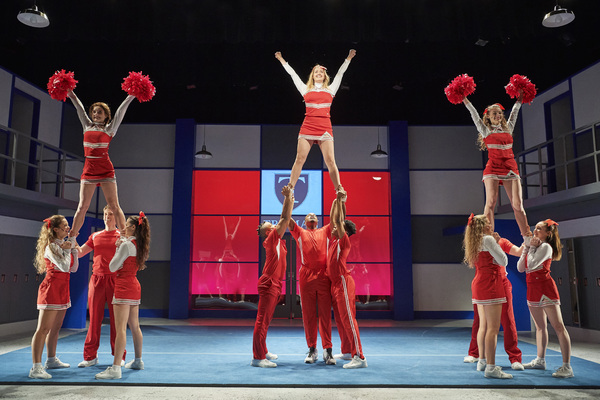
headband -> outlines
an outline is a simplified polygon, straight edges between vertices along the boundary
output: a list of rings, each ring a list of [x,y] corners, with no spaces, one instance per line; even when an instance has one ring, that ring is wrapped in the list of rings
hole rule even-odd
[[[314,66],[312,70],[314,71],[315,68],[319,67],[325,70],[326,72],[327,70],[327,68],[325,66],[318,64]]]
[[[549,227],[554,225],[558,226],[559,224],[551,219],[548,219],[544,221],[547,225]]]
[[[472,212],[468,219],[468,224],[466,225],[470,226],[472,223],[472,222],[474,215]]]
[[[145,215],[143,211],[140,211],[139,214],[138,225],[141,225],[142,223],[143,218],[145,218]]]
[[[495,103],[484,110],[484,116],[488,111],[488,109],[495,106],[499,107],[503,112],[506,109],[499,103]]]
[[[42,221],[47,223],[47,228],[50,229],[51,225],[51,218],[46,218],[48,219],[45,219]]]

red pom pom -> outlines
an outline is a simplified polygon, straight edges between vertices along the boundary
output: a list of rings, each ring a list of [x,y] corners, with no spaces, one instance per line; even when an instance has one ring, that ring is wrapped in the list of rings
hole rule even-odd
[[[136,97],[139,102],[146,102],[150,100],[154,97],[156,90],[154,86],[147,75],[145,76],[140,72],[130,72],[128,76],[124,80],[121,86],[123,90],[127,93]]]
[[[466,96],[472,94],[475,90],[476,85],[473,78],[466,74],[462,74],[453,79],[453,80],[444,90],[445,93],[449,101],[453,104],[458,104],[462,102]]]
[[[512,98],[518,98],[521,90],[523,93],[523,97],[522,101],[527,104],[531,103],[537,94],[537,90],[534,84],[525,76],[514,74],[510,79],[509,84],[505,88],[508,95]]]
[[[54,75],[50,77],[47,86],[48,91],[52,99],[60,100],[65,102],[67,95],[68,91],[73,90],[78,82],[78,81],[74,79],[74,72],[66,72],[63,68],[62,70],[56,71]]]

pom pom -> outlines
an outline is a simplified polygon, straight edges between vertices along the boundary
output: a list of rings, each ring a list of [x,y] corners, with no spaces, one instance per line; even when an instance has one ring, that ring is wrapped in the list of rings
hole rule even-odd
[[[451,83],[444,89],[444,91],[449,101],[453,104],[458,104],[462,102],[466,96],[472,94],[475,90],[476,85],[473,78],[466,74],[462,74],[453,79]]]
[[[68,91],[73,90],[78,82],[78,81],[74,79],[74,72],[67,72],[63,69],[59,71],[56,71],[54,75],[50,77],[47,85],[48,93],[50,94],[51,98],[56,100],[65,101],[67,96]]]
[[[508,95],[512,98],[518,98],[521,90],[523,93],[523,97],[522,101],[527,104],[531,103],[537,94],[537,90],[534,84],[525,76],[514,74],[510,79],[509,84],[505,88]]]
[[[146,102],[150,100],[154,97],[156,90],[154,86],[147,75],[145,77],[140,70],[140,72],[130,72],[128,76],[124,80],[121,86],[123,90],[127,93],[136,97],[139,102]]]

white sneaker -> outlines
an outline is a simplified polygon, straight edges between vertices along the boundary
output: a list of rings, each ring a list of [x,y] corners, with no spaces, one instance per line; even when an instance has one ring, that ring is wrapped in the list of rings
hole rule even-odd
[[[486,360],[479,359],[477,363],[477,371],[484,371],[487,365]]]
[[[46,372],[44,367],[40,365],[39,366],[35,366],[31,368],[29,374],[29,378],[38,379],[49,379],[53,377],[50,374]]]
[[[352,360],[352,355],[349,353],[341,353],[333,355],[334,359],[351,360]]]
[[[251,366],[265,368],[273,368],[277,367],[277,364],[273,362],[266,359],[261,360],[253,359],[251,363]]]
[[[122,367],[113,365],[109,367],[104,371],[95,375],[96,380],[97,379],[120,379],[121,377],[121,368]]]
[[[503,372],[501,367],[500,366],[496,366],[491,370],[486,369],[484,375],[487,378],[508,379],[510,379],[514,377],[510,374]]]
[[[520,370],[518,371],[524,370],[524,367],[522,363],[518,362],[514,362],[511,364],[511,368],[514,370]]]
[[[277,354],[272,353],[268,352],[266,354],[266,359],[269,360],[277,360],[278,358]]]
[[[325,361],[326,365],[336,365],[336,361],[332,354],[332,349],[330,348],[328,348],[324,350],[323,355],[323,360]]]
[[[95,358],[91,360],[84,360],[78,364],[79,369],[80,368],[84,368],[92,366],[98,364],[98,357]]]
[[[364,368],[368,367],[367,361],[365,357],[365,359],[361,359],[358,355],[355,355],[350,362],[343,365],[343,368],[348,369]]]
[[[545,370],[546,368],[546,363],[544,359],[540,359],[536,357],[537,358],[528,363],[522,365],[526,369],[538,369]]]
[[[58,357],[54,357],[54,361],[52,361],[46,360],[45,367],[46,369],[50,369],[69,368],[70,364],[62,362]]]
[[[138,361],[135,359],[125,364],[124,367],[130,369],[143,370],[144,368],[144,362],[141,360]]]
[[[318,352],[315,347],[310,347],[307,355],[304,361],[305,363],[309,363],[311,364],[316,362],[318,358]]]
[[[465,356],[463,362],[466,363],[474,363],[478,361],[479,359],[469,355],[467,356]]]
[[[553,377],[560,378],[569,378],[574,377],[574,375],[572,367],[570,367],[560,366],[552,375]]]

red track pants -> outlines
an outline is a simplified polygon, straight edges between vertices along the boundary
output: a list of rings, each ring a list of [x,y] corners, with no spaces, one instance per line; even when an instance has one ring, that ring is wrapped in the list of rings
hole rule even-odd
[[[281,282],[268,276],[262,275],[258,282],[258,293],[259,295],[258,310],[253,335],[253,359],[262,360],[266,358],[267,348],[266,342],[267,332],[274,313],[275,308],[278,302],[281,291]]]
[[[326,276],[325,271],[316,271],[306,268],[301,268],[299,275],[299,282],[301,298],[302,312],[302,316],[306,339],[308,348],[317,346],[317,330],[320,334],[323,349],[332,348],[331,335],[332,324],[331,319],[331,309],[332,305],[331,292],[331,280]]]
[[[338,325],[338,330],[343,332],[350,347],[350,352],[352,356],[359,355],[360,358],[364,358],[362,351],[362,346],[360,340],[359,328],[356,320],[355,291],[355,283],[353,278],[349,275],[343,275],[336,283],[332,283],[332,290],[339,313],[339,319],[342,323]],[[342,352],[345,353],[344,348],[344,343],[342,343]],[[341,332],[339,337],[342,337]]]

